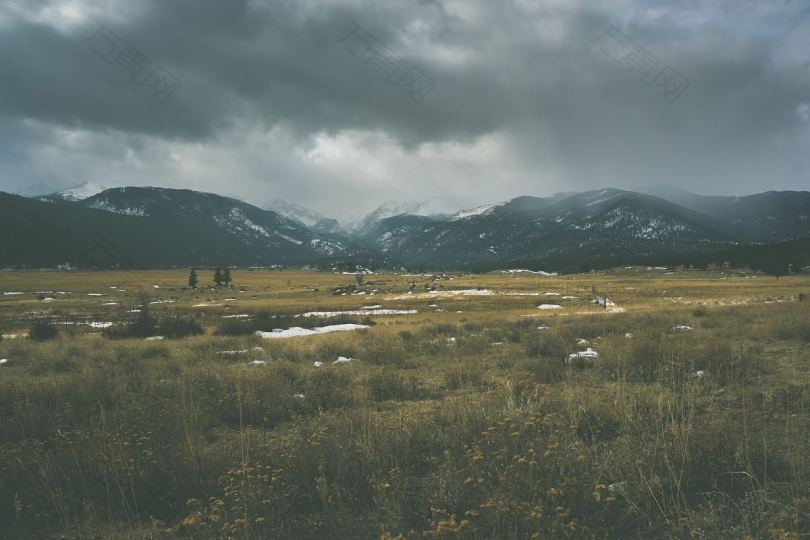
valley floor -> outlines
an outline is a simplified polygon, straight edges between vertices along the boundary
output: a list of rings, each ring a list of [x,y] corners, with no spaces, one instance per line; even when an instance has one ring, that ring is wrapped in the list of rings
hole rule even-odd
[[[0,271],[0,538],[468,538],[810,538],[810,308],[810,276],[774,278],[740,270],[687,271],[636,267],[566,276],[544,276],[525,272],[355,275],[308,271],[234,270],[232,287],[209,287],[211,271],[199,270],[201,289],[187,288],[187,270],[98,272]],[[47,320],[59,335],[44,341],[27,337],[35,320]],[[593,293],[609,298],[607,308],[592,303]]]

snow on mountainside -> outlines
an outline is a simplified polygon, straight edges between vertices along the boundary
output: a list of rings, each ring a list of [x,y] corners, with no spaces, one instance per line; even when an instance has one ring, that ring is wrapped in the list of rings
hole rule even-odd
[[[291,219],[305,226],[318,232],[333,234],[339,234],[344,232],[340,223],[335,219],[326,217],[319,213],[308,208],[280,199],[276,199],[270,203],[263,206],[265,210],[272,211]]]
[[[487,214],[494,209],[507,203],[501,203],[489,204],[466,210],[459,211],[448,218],[448,221],[457,221]]]
[[[299,205],[279,199],[276,199],[271,202],[263,206],[264,209],[273,211],[277,213],[296,220],[302,223],[308,227],[312,227],[322,220],[326,219],[324,216],[317,212]]]
[[[149,215],[147,209],[142,205],[127,206],[117,205],[113,202],[105,198],[101,198],[90,201],[86,206],[92,208],[118,214],[130,216],[137,216],[144,217]]]
[[[358,221],[347,224],[347,230],[354,234],[363,235],[377,226],[381,221],[398,216],[405,215],[439,218],[443,218],[447,216],[446,208],[450,207],[453,202],[446,199],[434,198],[423,201],[413,201],[407,202],[389,201],[381,205]]]
[[[66,189],[62,190],[42,196],[42,198],[49,199],[60,199],[73,202],[83,200],[99,193],[107,189],[106,187],[90,182],[85,182]]]

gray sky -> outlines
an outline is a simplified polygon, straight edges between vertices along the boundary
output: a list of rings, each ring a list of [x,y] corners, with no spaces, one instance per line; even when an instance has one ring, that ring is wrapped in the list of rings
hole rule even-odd
[[[29,193],[52,191],[89,180],[105,186],[144,185],[190,188],[232,195],[257,203],[283,198],[340,219],[359,215],[388,200],[438,199],[463,208],[513,197],[606,187],[632,188],[666,181],[703,194],[743,194],[774,189],[808,189],[810,169],[810,3],[796,0],[645,0],[420,0],[375,2],[346,0],[2,0],[0,14],[0,190]],[[163,102],[157,89],[170,89],[177,80],[181,85]]]

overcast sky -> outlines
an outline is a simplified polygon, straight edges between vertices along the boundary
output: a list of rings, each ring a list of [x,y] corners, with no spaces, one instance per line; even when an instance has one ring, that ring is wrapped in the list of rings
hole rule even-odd
[[[343,220],[364,213],[384,201],[436,199],[449,206],[468,207],[513,197],[606,187],[632,188],[666,181],[704,194],[744,194],[774,189],[808,189],[810,176],[810,2],[795,0],[601,0],[406,0],[1,0],[0,5],[0,190],[38,195],[87,181],[107,186],[144,185],[190,188],[231,195],[260,204],[280,197]]]

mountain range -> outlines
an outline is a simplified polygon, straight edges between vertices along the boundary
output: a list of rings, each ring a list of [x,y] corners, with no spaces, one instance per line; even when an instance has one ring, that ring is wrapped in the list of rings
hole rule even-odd
[[[356,222],[342,226],[336,220],[295,204],[275,200],[261,208],[234,198],[190,190],[149,187],[110,188],[86,184],[48,195],[27,197],[0,192],[0,266],[52,266],[66,262],[76,266],[308,265],[329,266],[398,266],[423,269],[567,268],[572,269],[640,263],[680,254],[717,252],[741,244],[769,243],[810,237],[810,192],[768,192],[741,197],[696,195],[672,186],[649,186],[631,191],[611,188],[541,197],[522,196],[506,201],[448,214],[433,211],[431,203],[387,203]]]

